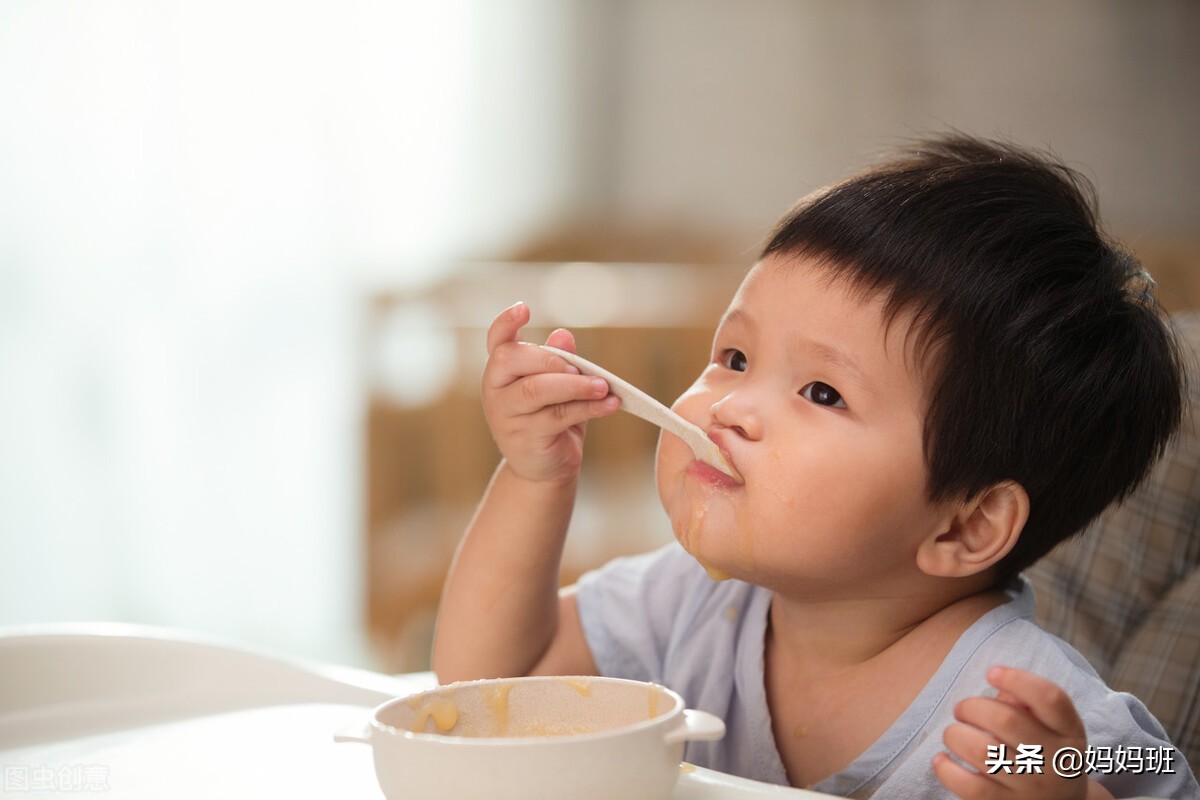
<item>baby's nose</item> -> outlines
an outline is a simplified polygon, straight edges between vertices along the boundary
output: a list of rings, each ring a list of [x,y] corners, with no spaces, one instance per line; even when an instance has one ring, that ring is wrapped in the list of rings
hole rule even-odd
[[[744,438],[755,440],[761,437],[762,433],[761,419],[753,404],[747,396],[734,391],[712,404],[710,411],[714,422]]]

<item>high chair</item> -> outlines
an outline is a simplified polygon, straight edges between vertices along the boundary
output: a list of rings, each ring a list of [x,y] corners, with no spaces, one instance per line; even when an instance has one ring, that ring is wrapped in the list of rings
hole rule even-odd
[[[1084,535],[1065,542],[1026,573],[1036,591],[1038,622],[1083,653],[1112,688],[1133,694],[1145,703],[1186,757],[1193,771],[1200,774],[1200,436],[1200,311],[1175,315],[1188,369],[1191,396],[1182,432],[1146,481],[1125,503],[1107,510]]]

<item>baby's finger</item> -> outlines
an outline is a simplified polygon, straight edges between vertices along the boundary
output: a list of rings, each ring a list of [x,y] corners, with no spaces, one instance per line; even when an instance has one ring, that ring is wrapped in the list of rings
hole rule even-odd
[[[576,349],[575,339],[573,333],[567,329],[559,328],[552,332],[547,338],[546,345],[554,347],[568,352],[575,353]]]
[[[599,400],[608,396],[609,390],[607,382],[600,378],[562,373],[540,373],[527,376],[503,389],[509,413],[516,416],[538,413],[545,408],[572,402]]]
[[[488,330],[486,341],[487,353],[492,354],[501,343],[519,341],[518,337],[521,327],[528,323],[531,313],[529,306],[523,302],[517,302],[500,313],[493,321]]]
[[[1014,706],[1028,710],[1028,706],[1023,703],[1010,693],[1004,690],[997,692],[996,699]]]
[[[1027,671],[1009,667],[992,667],[987,674],[987,680],[1007,697],[1029,708],[1029,713],[1050,730],[1065,737],[1082,739],[1086,735],[1083,724],[1070,698],[1062,688],[1043,678]]]
[[[485,367],[482,379],[483,387],[495,390],[504,388],[525,377],[543,374],[568,374],[578,376],[580,371],[558,356],[534,344],[519,342],[500,342],[492,352]]]
[[[945,753],[938,753],[933,758],[932,765],[935,775],[947,790],[958,797],[967,800],[981,800],[1001,795],[1001,786],[987,776],[968,769],[960,765]]]
[[[620,405],[619,399],[614,395],[608,395],[602,399],[575,401],[549,406],[525,419],[535,419],[539,417],[546,417],[549,424],[556,428],[566,429],[586,422],[593,419],[609,415],[617,411]]]
[[[537,440],[547,437],[554,438],[561,433],[598,417],[610,415],[620,407],[620,399],[614,394],[595,401],[575,401],[553,405],[548,405],[534,413],[499,421],[495,429],[498,439],[514,437],[532,437]]]
[[[993,748],[993,752],[1002,742],[989,732],[968,724],[956,723],[947,726],[943,733],[943,741],[948,751],[964,762],[982,773],[986,773],[989,748]]]
[[[1046,739],[1049,732],[1045,726],[1026,708],[992,698],[980,697],[969,697],[958,703],[954,710],[954,716],[960,722],[986,732],[996,739],[1012,747],[1020,743],[1040,742]]]

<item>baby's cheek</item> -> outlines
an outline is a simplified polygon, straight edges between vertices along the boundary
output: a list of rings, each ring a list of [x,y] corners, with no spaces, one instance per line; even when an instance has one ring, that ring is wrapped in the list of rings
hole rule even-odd
[[[713,404],[721,398],[708,381],[705,374],[701,374],[674,402],[671,406],[672,410],[700,427],[707,427],[710,416],[710,410]]]
[[[656,482],[664,504],[667,499],[662,493],[669,487],[677,485],[692,458],[691,451],[679,438],[665,432],[660,432],[656,453],[655,462]]]

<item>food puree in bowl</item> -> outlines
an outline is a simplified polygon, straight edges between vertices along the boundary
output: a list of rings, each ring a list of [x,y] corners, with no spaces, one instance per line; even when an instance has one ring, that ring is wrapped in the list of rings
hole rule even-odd
[[[458,724],[459,712],[453,701],[445,698],[435,696],[422,702],[420,698],[415,698],[410,701],[410,705],[416,712],[416,721],[410,729],[414,732],[424,732],[428,725],[432,721],[437,730],[444,733],[451,731]]]
[[[534,685],[511,680],[471,682],[443,687],[417,695],[394,707],[381,722],[393,728],[419,734],[480,738],[512,738],[566,736],[593,733],[645,722],[673,710],[674,704],[660,687],[646,683],[643,692],[632,695],[627,689],[620,693],[605,691],[594,693],[592,681],[585,677],[562,677]],[[641,702],[631,699],[637,696],[644,698]]]

